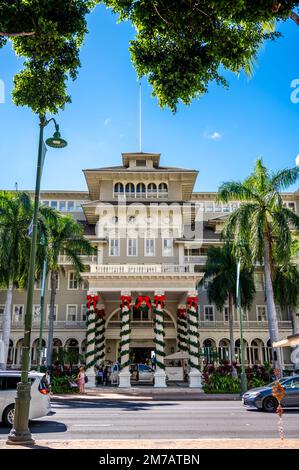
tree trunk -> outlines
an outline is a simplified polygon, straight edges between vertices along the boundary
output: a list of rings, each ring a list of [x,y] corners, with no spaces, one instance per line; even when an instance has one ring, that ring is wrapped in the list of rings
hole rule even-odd
[[[290,13],[290,17],[297,25],[298,27],[299,25],[299,15],[293,11]]]
[[[296,312],[294,308],[292,307],[288,307],[289,314],[289,318],[291,318],[292,326],[292,333],[293,335],[297,334],[297,325]]]
[[[267,308],[268,326],[270,337],[271,345],[279,340],[279,335],[278,324],[275,305],[274,298],[273,288],[271,274],[271,266],[270,245],[270,241],[265,233],[264,240],[264,263],[265,285],[266,302]],[[273,362],[274,368],[279,369],[282,376],[282,364],[280,350],[279,348],[273,348]]]
[[[55,316],[55,302],[57,286],[57,271],[55,270],[56,271],[51,271],[50,278],[51,287],[50,304],[50,308],[48,326],[48,331],[47,354],[47,361],[46,359],[47,366],[49,369],[52,365],[53,343],[54,324]]]
[[[233,316],[233,298],[231,293],[230,293],[228,298],[229,306],[228,311],[229,309],[229,325],[230,345],[230,359],[232,367],[232,375],[233,377],[237,377],[237,371],[235,365],[236,360],[235,355],[235,344],[234,340],[233,321],[234,321]]]
[[[6,296],[6,300],[3,314],[2,325],[2,349],[0,359],[0,370],[6,370],[8,352],[9,346],[11,327],[11,309],[13,290],[13,283],[10,283],[7,292]]]

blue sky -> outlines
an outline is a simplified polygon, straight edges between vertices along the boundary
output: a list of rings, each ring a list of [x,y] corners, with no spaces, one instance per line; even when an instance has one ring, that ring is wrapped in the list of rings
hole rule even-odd
[[[222,181],[242,179],[248,175],[257,157],[262,156],[268,167],[274,170],[294,165],[296,156],[299,152],[299,105],[291,102],[291,81],[299,79],[298,50],[299,28],[290,21],[280,27],[285,36],[275,42],[270,42],[261,50],[255,76],[250,80],[244,75],[238,78],[229,74],[230,89],[226,90],[212,84],[208,94],[188,107],[180,105],[177,114],[159,108],[156,99],[151,96],[151,89],[143,78],[143,152],[161,152],[161,164],[198,169],[200,173],[196,185],[197,191],[215,191]],[[62,133],[69,143],[65,150],[48,150],[44,169],[42,189],[63,189],[86,190],[82,168],[94,168],[119,164],[122,152],[138,151],[138,83],[128,50],[128,42],[135,35],[130,23],[117,24],[115,16],[101,5],[89,18],[89,32],[81,54],[82,66],[77,80],[69,85],[69,90],[73,101],[58,117]],[[6,101],[0,105],[0,155],[1,161],[0,188],[11,189],[17,181],[19,189],[34,189],[38,133],[37,118],[29,109],[16,107],[11,100],[11,92],[14,74],[20,69],[22,62],[14,56],[9,45],[0,51],[0,77],[5,83]],[[53,132],[49,126],[46,131],[47,136]]]

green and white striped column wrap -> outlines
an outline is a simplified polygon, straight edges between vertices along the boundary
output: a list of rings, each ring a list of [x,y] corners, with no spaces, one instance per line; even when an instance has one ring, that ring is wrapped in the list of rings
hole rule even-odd
[[[96,347],[96,357],[97,365],[100,365],[99,366],[104,363],[105,359],[105,313],[104,306],[100,305],[97,311],[96,331],[95,335],[96,339],[95,343]]]
[[[120,343],[120,354],[121,362],[120,367],[122,371],[130,366],[130,362],[129,354],[130,348],[130,336],[131,330],[130,326],[131,308],[131,296],[127,293],[122,295],[121,296],[121,320]]]
[[[194,369],[200,370],[199,359],[199,334],[198,329],[199,329],[198,306],[198,297],[196,291],[188,294],[187,301],[187,310],[188,332],[188,337],[189,359],[189,366]]]
[[[178,350],[181,351],[188,351],[188,330],[187,317],[187,313],[186,306],[184,305],[180,305],[178,306],[177,317],[177,332]]]
[[[87,344],[85,357],[86,361],[86,369],[92,368],[97,362],[96,355],[96,320],[97,322],[96,315],[96,309],[97,303],[99,298],[98,295],[88,294],[87,297],[87,309],[86,328],[87,326],[86,336]]]
[[[156,356],[155,361],[157,368],[165,370],[164,358],[165,356],[165,342],[164,337],[165,339],[164,322],[164,307],[165,295],[154,295],[154,329],[155,335],[154,340],[156,347]]]

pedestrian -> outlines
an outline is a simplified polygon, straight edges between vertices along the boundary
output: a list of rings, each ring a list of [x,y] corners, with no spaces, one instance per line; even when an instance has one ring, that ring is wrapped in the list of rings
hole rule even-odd
[[[108,385],[108,383],[109,369],[108,365],[106,365],[103,372],[103,385]]]
[[[97,384],[99,385],[103,385],[103,369],[101,365],[97,370],[96,374],[97,380]]]
[[[51,378],[49,370],[48,369],[45,373],[44,379],[48,386],[48,388],[50,388],[51,380]]]
[[[77,382],[79,386],[79,393],[84,394],[85,392],[85,371],[83,366],[81,366],[79,370],[79,372],[77,378]]]

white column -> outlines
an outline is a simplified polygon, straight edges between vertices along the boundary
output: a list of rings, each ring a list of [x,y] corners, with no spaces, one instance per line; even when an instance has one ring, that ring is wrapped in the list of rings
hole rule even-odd
[[[129,370],[130,366],[129,362],[130,340],[130,311],[131,313],[130,303],[131,293],[128,291],[121,291],[122,304],[124,303],[121,310],[121,342],[120,340],[121,350],[120,352],[121,356],[121,370],[119,374],[119,388],[131,388],[130,377],[131,375]],[[127,299],[128,300],[122,300]]]
[[[87,333],[86,338],[87,342],[86,351],[86,368],[85,373],[88,377],[88,381],[85,385],[85,388],[91,388],[95,387],[95,372],[94,368],[95,362],[95,342],[96,338],[95,337],[96,317],[95,310],[93,302],[92,302],[89,309],[87,307],[87,321],[86,319],[87,327]],[[87,297],[90,296],[94,297],[94,296],[98,297],[94,292],[88,292]]]
[[[98,307],[98,314],[96,324],[96,328],[97,330],[95,334],[96,336],[96,343],[95,341],[96,349],[96,354],[97,366],[100,366],[104,364],[105,360],[106,347],[105,322],[105,308],[104,304],[100,304]]]
[[[179,254],[179,265],[181,265],[181,266],[185,264],[184,247],[184,245],[183,244],[179,244],[178,248]]]
[[[165,338],[164,325],[164,306],[163,309],[159,302],[156,308],[155,306],[154,318],[155,332],[156,354],[155,360],[156,365],[155,376],[155,380],[154,387],[159,388],[163,388],[167,387],[166,382],[166,376],[164,363],[165,347],[165,343],[164,336]],[[164,296],[164,292],[156,289],[154,295],[159,297]],[[161,304],[164,305],[164,302]]]
[[[187,316],[188,326],[189,348],[189,364],[190,368],[189,377],[189,387],[202,389],[201,376],[199,362],[199,335],[198,328],[199,330],[198,312],[196,300],[197,300],[197,290],[193,290],[188,292],[187,301]],[[195,305],[188,303],[188,299],[195,299]]]

